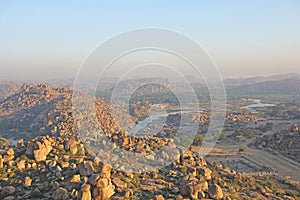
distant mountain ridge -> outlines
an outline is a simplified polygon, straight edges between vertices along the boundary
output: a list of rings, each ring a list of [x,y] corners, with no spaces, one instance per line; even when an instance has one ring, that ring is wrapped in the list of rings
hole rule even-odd
[[[288,79],[300,79],[300,74],[294,73],[289,73],[287,74],[281,74],[270,76],[258,76],[247,78],[234,78],[226,79],[224,80],[224,84],[227,86],[238,86],[255,84],[257,83],[271,81],[278,81]]]
[[[257,94],[261,95],[268,94],[272,94],[295,95],[300,95],[300,74],[291,73],[289,74],[284,74],[276,75],[268,77],[257,77],[242,79],[228,79],[224,80],[225,88],[226,86],[226,91],[230,94]]]

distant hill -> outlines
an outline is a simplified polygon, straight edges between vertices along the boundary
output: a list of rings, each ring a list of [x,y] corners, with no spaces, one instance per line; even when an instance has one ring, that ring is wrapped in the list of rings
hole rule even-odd
[[[247,78],[226,79],[225,78],[224,83],[227,86],[239,86],[255,84],[257,83],[271,81],[278,81],[286,79],[300,79],[300,74],[294,73],[290,73],[286,74],[281,74],[270,76],[259,76]]]
[[[226,87],[226,91],[230,94],[273,94],[296,95],[300,95],[300,74],[296,74],[292,73],[294,74],[288,74],[278,75],[267,77],[258,77],[242,79],[228,79],[224,81]]]
[[[18,82],[8,81],[0,81],[0,101],[1,101],[11,95],[17,93],[21,85],[22,84]]]

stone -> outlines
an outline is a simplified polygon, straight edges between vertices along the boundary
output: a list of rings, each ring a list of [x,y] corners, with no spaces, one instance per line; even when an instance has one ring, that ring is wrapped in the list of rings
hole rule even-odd
[[[6,153],[6,155],[4,155],[4,162],[8,162],[14,159],[14,149],[13,148],[9,148]]]
[[[13,148],[9,148],[6,153],[7,153],[8,156],[14,156],[14,149]]]
[[[133,192],[131,188],[130,190],[129,188],[125,190],[125,198],[130,198],[128,197],[133,196]]]
[[[92,200],[91,192],[90,189],[91,191],[91,186],[88,184],[84,183],[81,188],[82,196],[81,195],[81,200]]]
[[[18,169],[21,171],[25,170],[26,168],[26,161],[24,160],[22,160],[18,162],[17,165]]]
[[[15,187],[11,186],[6,186],[1,189],[1,193],[8,194],[9,195],[14,193],[16,189]]]
[[[38,141],[35,143],[36,149],[34,150],[33,151],[35,161],[38,162],[45,161],[47,157],[48,154],[52,151],[52,147],[51,142],[46,139],[45,138],[42,142]]]
[[[210,180],[211,178],[212,171],[207,167],[202,167],[201,169],[200,167],[201,174],[204,176],[205,180]]]
[[[24,140],[22,139],[18,139],[17,144],[17,148],[22,148],[24,145]]]
[[[108,199],[115,194],[115,186],[114,186],[109,178],[99,178],[96,185],[96,188],[94,188],[93,193],[93,198],[96,200],[103,200]]]
[[[223,192],[220,186],[216,184],[213,184],[213,185],[209,187],[208,192],[209,196],[214,199],[222,199],[223,197]]]
[[[26,178],[25,176],[24,183],[25,188],[26,187],[30,187],[32,182],[32,179],[31,178],[27,176]]]
[[[61,164],[61,168],[68,168],[69,166],[69,162],[62,162]]]
[[[206,192],[209,188],[208,182],[206,181],[204,181],[198,184],[198,186],[200,191],[202,192]]]
[[[153,199],[158,200],[164,200],[164,197],[161,195],[155,195],[155,198]]]
[[[299,127],[298,124],[293,124],[291,128],[291,132],[298,132],[299,131]]]
[[[94,159],[94,163],[97,167],[99,165],[101,161],[100,158],[96,157]]]
[[[3,199],[4,200],[14,200],[15,198],[15,196],[8,196]]]
[[[61,187],[58,188],[58,189],[54,191],[53,196],[54,199],[57,200],[67,200],[69,197],[68,192],[65,188]]]
[[[257,192],[252,192],[248,195],[253,199],[266,200],[268,200],[268,198],[264,197],[265,196]]]
[[[126,183],[118,178],[114,178],[113,180],[112,178],[112,183],[118,188],[116,189],[120,189],[122,191],[127,188],[127,183]]]
[[[184,196],[189,196],[194,199],[198,199],[198,197],[199,193],[203,193],[203,192],[208,190],[208,184],[205,180],[205,182],[199,183],[195,182],[191,182],[185,183],[180,186],[180,194]]]
[[[73,175],[72,179],[69,181],[72,183],[76,183],[81,181],[80,174],[76,174],[78,175]]]
[[[77,145],[75,140],[71,139],[69,141],[68,139],[65,143],[65,150],[67,151],[71,151],[69,152],[73,155],[75,155],[78,151]]]
[[[98,174],[93,174],[93,176],[92,174],[88,180],[89,181],[87,182],[93,186],[95,186],[96,185],[98,180],[100,177],[100,175]]]
[[[80,163],[78,167],[79,167],[80,175],[83,176],[89,176],[93,174],[95,170],[94,171],[93,163],[90,161],[85,161],[82,163]]]
[[[3,162],[3,158],[1,154],[0,157],[0,168],[3,168],[4,167]]]
[[[112,167],[108,165],[103,164],[103,165],[100,171],[100,176],[104,178],[110,178],[110,174]]]

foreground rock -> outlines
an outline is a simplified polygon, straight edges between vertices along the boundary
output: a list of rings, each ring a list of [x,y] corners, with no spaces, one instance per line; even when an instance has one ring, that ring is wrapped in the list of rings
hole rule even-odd
[[[216,184],[213,184],[213,185],[209,187],[208,192],[210,197],[214,199],[222,199],[223,197],[223,192],[221,188],[221,187]]]

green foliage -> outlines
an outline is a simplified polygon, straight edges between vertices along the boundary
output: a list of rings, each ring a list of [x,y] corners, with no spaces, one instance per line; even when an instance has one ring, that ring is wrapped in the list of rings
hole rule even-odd
[[[199,145],[199,146],[204,142],[205,136],[203,134],[197,133],[195,136],[193,143],[195,145]]]

